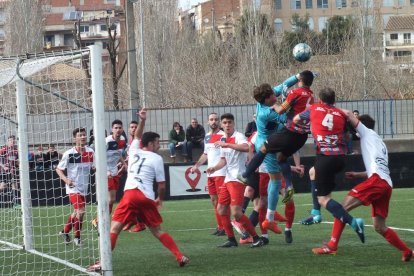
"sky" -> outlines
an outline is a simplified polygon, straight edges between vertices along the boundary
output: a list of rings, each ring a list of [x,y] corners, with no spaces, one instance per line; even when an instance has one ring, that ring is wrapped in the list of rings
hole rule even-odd
[[[204,2],[208,0],[179,0],[178,3],[178,8],[182,7],[185,11],[185,9],[189,9],[192,5],[196,5],[198,3]]]

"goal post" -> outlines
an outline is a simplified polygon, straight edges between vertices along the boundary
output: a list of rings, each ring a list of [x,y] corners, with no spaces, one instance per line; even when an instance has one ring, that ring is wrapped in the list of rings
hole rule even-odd
[[[55,53],[46,53],[0,59],[0,127],[3,131],[0,135],[0,275],[99,275],[85,271],[87,266],[100,259],[103,275],[112,276],[112,259],[109,232],[108,194],[106,172],[104,93],[103,89],[102,62],[102,46],[92,46],[87,49]],[[65,191],[65,185],[56,173],[55,169],[64,152],[74,147],[72,131],[80,127],[86,128],[88,134],[93,128],[95,140],[95,162],[96,170],[87,171],[90,182],[86,196],[85,214],[83,220],[71,220],[74,210]],[[90,222],[97,213],[99,217],[99,235]],[[60,232],[68,228],[71,243],[65,243]],[[75,234],[79,229],[81,244],[73,243]],[[89,58],[90,69],[82,67],[87,64],[79,60],[83,58]],[[91,75],[85,74],[86,70],[90,70]]]

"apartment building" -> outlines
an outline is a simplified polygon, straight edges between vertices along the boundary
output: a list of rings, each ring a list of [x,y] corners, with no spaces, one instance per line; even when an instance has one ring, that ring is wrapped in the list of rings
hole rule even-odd
[[[6,11],[7,3],[10,1],[6,0],[0,0],[0,56],[3,56],[5,43],[6,37],[5,25],[6,21]]]
[[[384,30],[384,52],[383,57],[385,61],[389,61],[403,63],[408,64],[414,62],[414,15],[409,15],[407,16],[391,16]]]

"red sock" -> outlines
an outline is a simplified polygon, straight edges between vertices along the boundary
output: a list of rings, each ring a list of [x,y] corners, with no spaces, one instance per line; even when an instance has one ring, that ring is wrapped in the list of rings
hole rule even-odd
[[[117,240],[118,236],[118,234],[116,233],[112,233],[111,231],[110,235],[111,245],[111,250],[113,251],[116,245]]]
[[[243,226],[248,232],[252,237],[257,236],[257,234],[254,227],[251,222],[247,216],[243,214],[238,221],[239,222],[243,225]]]
[[[160,235],[159,239],[162,244],[173,253],[173,254],[176,258],[177,261],[181,260],[181,259],[183,255],[178,248],[175,242],[171,236],[167,233],[164,233]]]
[[[259,223],[260,229],[262,234],[268,234],[267,229],[263,228],[262,225],[263,221],[266,219],[266,215],[267,209],[265,208],[260,208],[259,211]]]
[[[80,238],[80,223],[77,217],[75,217],[73,218],[74,230],[74,237],[76,238]]]
[[[64,231],[62,232],[66,233],[68,233],[72,230],[73,224],[72,226],[73,220],[72,215],[69,215],[69,216],[65,225],[64,226]]]
[[[229,238],[234,238],[234,233],[232,225],[231,226],[230,215],[228,214],[224,215],[220,215],[221,221],[222,224],[226,234]]]
[[[111,215],[113,206],[113,204],[109,204],[109,215]]]
[[[390,228],[386,228],[388,229],[383,233],[384,238],[392,245],[398,249],[403,252],[410,251],[411,251],[409,247],[401,240],[395,231]]]
[[[336,250],[338,246],[341,235],[345,226],[345,223],[336,218],[335,217],[332,231],[331,238],[329,242],[328,241],[328,246],[332,249]]]
[[[217,209],[215,207],[215,213],[217,225],[217,227],[220,231],[221,229],[222,231],[223,227],[221,220],[221,217],[218,213]]]
[[[293,223],[295,214],[295,205],[293,200],[287,202],[285,206],[285,217],[287,218],[286,227],[287,228],[292,228]]]

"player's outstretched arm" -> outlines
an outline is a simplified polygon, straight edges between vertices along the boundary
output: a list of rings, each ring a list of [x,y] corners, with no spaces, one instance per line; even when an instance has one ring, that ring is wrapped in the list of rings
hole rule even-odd
[[[288,89],[297,83],[299,78],[299,74],[295,75],[290,77],[280,84],[272,88],[273,91],[277,97],[282,95],[285,97],[286,97]]]
[[[147,116],[147,110],[146,108],[142,108],[137,114],[140,119],[137,129],[135,131],[134,135],[134,139],[141,139],[142,135],[144,131],[145,124]]]
[[[352,126],[352,127],[356,128],[359,122],[359,121],[355,115],[354,115],[352,111],[340,108],[342,112],[344,112],[347,117],[348,120]]]
[[[190,170],[191,173],[194,173],[199,167],[200,166],[204,164],[207,160],[207,154],[203,153],[200,157],[199,159],[193,166]]]

